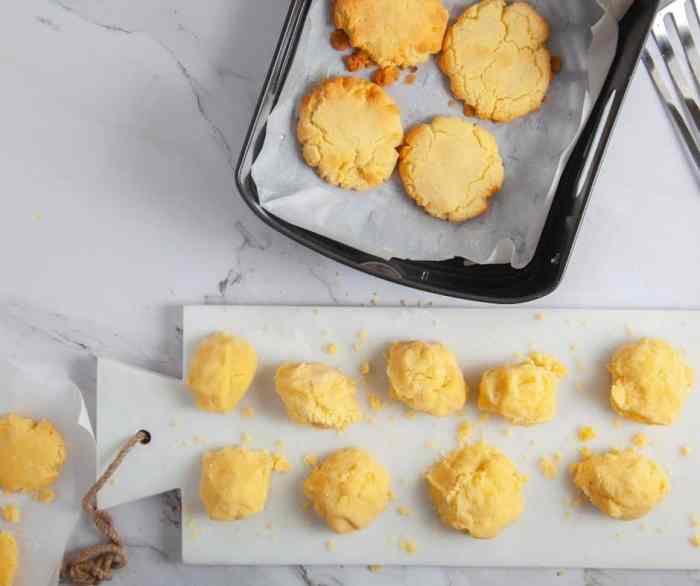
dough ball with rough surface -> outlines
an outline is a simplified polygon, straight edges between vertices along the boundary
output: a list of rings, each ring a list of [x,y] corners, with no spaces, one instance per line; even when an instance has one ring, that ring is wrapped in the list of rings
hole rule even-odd
[[[615,352],[608,366],[612,381],[610,393],[610,402],[614,411],[628,419],[649,424],[670,425],[677,419],[694,384],[695,374],[681,353],[663,340],[645,338],[636,342],[625,344]]]
[[[0,586],[13,586],[17,572],[18,560],[18,549],[16,541],[14,537],[11,533],[4,531],[0,533]]]
[[[404,67],[417,65],[428,60],[429,56],[440,51],[449,15],[441,0],[335,0],[333,17],[336,27],[346,32],[352,46],[364,50],[375,63],[383,67],[392,66]]]
[[[503,0],[483,0],[468,7],[447,32],[439,62],[440,68],[448,76],[453,94],[474,110],[478,117],[499,122],[507,122],[538,109],[543,102],[552,78],[550,53],[546,46],[549,35],[549,24],[526,2],[515,2],[509,5]]]
[[[289,419],[295,422],[321,428],[345,429],[349,425],[362,419],[355,382],[339,370],[321,363],[286,363],[278,368],[275,378],[276,390],[285,405]]]
[[[274,468],[274,457],[265,450],[253,450],[242,447],[227,447],[220,450],[206,452],[202,458],[201,465],[200,496],[209,517],[214,520],[228,521],[243,519],[262,511],[265,506],[269,492],[271,472]]]
[[[467,399],[468,388],[453,352],[443,344],[418,341],[393,342],[388,351],[387,375],[389,379],[391,395],[414,410],[428,413],[437,416],[447,416],[462,409]]]
[[[548,421],[554,418],[557,408],[557,394],[559,382],[567,373],[566,367],[555,359],[543,354],[532,352],[528,359],[518,364],[502,366],[485,371],[481,377],[479,395],[479,408],[483,411],[500,415],[517,425],[531,425]]]
[[[336,451],[326,458],[313,470],[304,483],[304,494],[312,504],[317,514],[324,519],[332,530],[338,533],[345,533],[368,527],[384,509],[391,499],[390,476],[386,469],[364,450],[353,448],[347,448]]]
[[[66,449],[63,437],[48,420],[37,421],[11,413],[0,418],[0,489],[9,492],[38,492],[50,488],[60,476],[66,459]]]
[[[445,525],[468,533],[475,538],[488,539],[496,537],[501,531],[520,517],[524,508],[523,488],[527,481],[527,477],[519,473],[512,461],[498,450],[483,443],[476,443],[456,450],[430,468],[425,477],[433,504],[439,517]]]
[[[597,508],[611,517],[617,519],[630,520],[640,518],[652,510],[670,490],[670,481],[664,470],[655,462],[632,449],[627,449],[622,451],[612,450],[606,453],[590,455],[572,466],[571,473],[574,484],[580,489]]]
[[[301,146],[304,160],[328,183],[343,188],[361,191],[375,187],[385,182],[392,174],[398,159],[398,149],[403,139],[403,129],[398,105],[383,88],[362,78],[336,77],[322,82],[303,98],[297,128],[297,136]]]
[[[224,413],[233,409],[244,396],[252,383],[257,367],[257,356],[254,348],[244,339],[220,332],[208,337],[200,344],[191,360],[186,382],[193,394],[198,408],[207,411]]]

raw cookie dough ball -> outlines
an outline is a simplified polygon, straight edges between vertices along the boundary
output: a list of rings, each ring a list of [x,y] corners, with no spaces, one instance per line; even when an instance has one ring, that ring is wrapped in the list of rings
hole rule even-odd
[[[507,122],[536,110],[542,105],[552,77],[550,53],[545,45],[549,37],[549,27],[547,21],[525,2],[516,2],[507,6],[505,0],[482,0],[482,2],[468,7],[447,32],[438,65],[449,78],[453,94],[474,110],[478,117],[499,122]]]
[[[66,450],[63,437],[48,420],[36,421],[11,413],[0,418],[0,489],[9,492],[37,492],[47,489],[53,485],[60,476],[66,457]]]
[[[454,451],[429,469],[425,477],[435,509],[444,524],[458,530],[467,532],[474,537],[484,539],[496,537],[502,530],[520,517],[524,507],[523,488],[528,478],[520,474],[511,460],[498,450],[482,443],[466,446]]]
[[[332,530],[338,533],[346,533],[367,527],[384,510],[392,497],[389,473],[366,451],[355,448],[347,448],[336,451],[320,463],[312,472],[304,483],[304,494],[311,502],[315,510],[327,523]]]
[[[18,562],[18,549],[16,541],[13,535],[8,532],[0,532],[0,586],[13,586],[16,574]]]
[[[378,186],[391,176],[398,158],[398,148],[404,138],[399,108],[394,101],[380,86],[360,78],[338,77],[326,80],[317,86],[304,98],[300,109],[297,134],[306,163],[317,171],[321,178],[329,183],[346,189],[365,190]]]
[[[420,341],[395,342],[389,347],[387,370],[390,386],[390,391],[393,396],[415,410],[438,416],[445,416],[456,412],[464,406],[468,393],[468,387],[454,355],[447,347],[440,343],[431,343]]]
[[[549,421],[555,416],[557,404],[556,398],[559,382],[567,373],[566,367],[555,359],[546,355],[534,352],[520,364],[503,366],[485,371],[480,380],[479,408],[484,411],[501,415],[516,425],[529,425]]]
[[[457,222],[462,222],[484,213],[488,208],[488,199],[501,189],[504,179],[504,168],[495,137],[489,132],[461,118],[437,116],[428,124],[418,125],[409,132],[400,153],[399,171],[405,189],[409,196],[429,214],[437,218]]]
[[[288,416],[292,421],[321,428],[333,428],[341,430],[362,419],[359,403],[356,396],[356,383],[339,370],[320,363],[287,363],[278,368],[275,378],[276,389],[286,408]]]
[[[345,31],[349,38],[352,46],[366,51],[372,60],[382,67],[395,66],[405,67],[417,65],[428,60],[430,54],[434,54],[440,51],[448,20],[448,12],[440,0],[404,0],[400,2],[393,0],[335,0],[334,9],[334,21],[336,27]]]
[[[209,451],[203,455],[201,465],[200,496],[210,518],[223,521],[244,519],[263,510],[267,500],[269,490],[271,473],[274,467],[274,458],[265,450],[252,450],[242,447],[228,447],[217,451]]]
[[[254,348],[244,339],[220,332],[207,337],[200,345],[191,360],[186,382],[194,395],[198,409],[215,412],[227,412],[233,409],[246,393],[255,375],[257,367],[257,356]]]
[[[615,352],[608,366],[612,381],[610,400],[613,410],[624,417],[644,423],[666,425],[673,423],[680,413],[687,397],[694,383],[694,371],[688,365],[682,354],[664,341],[655,339],[643,339],[637,342],[625,344]]]
[[[670,482],[664,470],[656,463],[632,449],[627,449],[623,451],[612,450],[604,454],[592,455],[573,465],[571,471],[573,482],[589,499],[596,507],[611,517],[626,520],[636,519],[645,515],[659,503],[670,490]]]

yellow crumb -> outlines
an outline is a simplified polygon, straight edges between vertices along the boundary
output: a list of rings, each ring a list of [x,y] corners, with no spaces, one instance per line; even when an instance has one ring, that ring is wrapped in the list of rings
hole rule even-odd
[[[638,448],[643,448],[647,446],[649,442],[647,436],[642,432],[638,432],[632,436],[631,441],[634,446]]]
[[[583,392],[585,391],[585,387],[583,383],[581,381],[577,381],[575,384],[575,387],[578,392]]]
[[[367,398],[371,409],[376,412],[381,410],[384,405],[382,399],[376,394],[368,390],[367,394]]]
[[[283,441],[278,439],[274,443],[275,448],[279,450],[285,449],[284,448],[284,443]]]
[[[244,418],[251,418],[255,417],[255,412],[253,408],[249,406],[247,406],[242,409],[241,414]]]
[[[315,466],[318,462],[318,458],[315,454],[311,453],[309,453],[304,456],[303,460],[306,465],[311,467]]]
[[[336,550],[335,542],[331,540],[327,540],[325,543],[326,550],[330,552],[332,552]]]
[[[376,417],[372,415],[368,415],[365,420],[369,424],[371,424],[375,423],[376,419]]]
[[[682,446],[680,449],[680,454],[683,456],[689,456],[692,450],[691,449],[689,446]]]
[[[241,443],[245,445],[252,442],[252,436],[247,432],[242,432],[240,437],[241,439]]]
[[[384,566],[378,565],[369,565],[368,568],[369,571],[375,573],[377,573],[381,571],[383,567]]]
[[[43,488],[36,492],[33,496],[34,500],[39,502],[48,504],[55,500],[55,494],[53,490],[49,488]]]
[[[407,517],[411,515],[412,513],[411,509],[405,506],[402,505],[397,507],[397,512],[402,516]]]
[[[513,430],[512,428],[509,428],[502,430],[502,434],[507,437],[511,437],[513,434]]]
[[[699,528],[700,526],[700,516],[694,513],[689,516],[689,518],[690,526],[694,528]]]
[[[572,518],[572,512],[570,511],[565,511],[564,515],[565,519],[569,520],[570,519]]]
[[[575,364],[576,369],[581,372],[585,371],[585,367],[581,360],[577,358],[574,362]]]
[[[563,456],[561,452],[559,451],[558,451],[553,454],[553,458],[555,462],[559,463],[561,460]]]
[[[458,443],[462,444],[467,442],[472,433],[472,427],[469,421],[463,421],[459,426],[457,431],[458,439]]]
[[[360,373],[365,376],[369,374],[371,370],[371,366],[370,366],[369,362],[365,362],[361,364],[360,369]]]
[[[613,426],[617,429],[621,428],[623,424],[623,422],[622,418],[616,416],[613,422]]]
[[[690,542],[693,547],[700,548],[700,534],[695,534],[690,538]]]
[[[435,443],[431,440],[426,440],[424,444],[425,447],[429,449],[435,449]]]
[[[559,470],[559,459],[555,457],[543,457],[539,460],[538,465],[540,471],[543,475],[547,479],[551,480],[557,477]]]
[[[595,439],[597,435],[594,429],[590,426],[583,426],[578,429],[578,439],[582,442],[586,442]]]
[[[292,469],[292,465],[285,456],[281,454],[275,453],[273,456],[273,470],[277,472],[287,472]]]
[[[6,522],[11,523],[19,523],[21,519],[21,511],[17,506],[13,505],[6,505],[1,509],[2,516]]]
[[[580,448],[579,452],[582,458],[588,458],[592,455],[592,451],[588,448],[587,447],[583,447],[581,448]]]
[[[305,501],[303,505],[303,509],[304,511],[308,511],[311,507],[312,506],[311,502],[307,500],[308,501]]]
[[[415,419],[416,416],[416,412],[412,410],[405,410],[403,414],[405,418],[412,420]]]
[[[337,345],[334,343],[328,343],[324,348],[324,350],[327,354],[334,355],[337,353],[338,349]]]
[[[204,444],[208,443],[208,442],[207,438],[200,436],[193,436],[192,440],[192,444]]]
[[[417,547],[415,541],[405,539],[401,539],[399,543],[401,549],[405,552],[410,555],[415,554],[417,550]]]
[[[542,321],[546,318],[545,317],[544,313],[539,312],[534,315],[534,319],[538,321]]]
[[[479,417],[479,421],[483,423],[487,422],[490,418],[490,414],[486,412],[482,413],[481,413]]]

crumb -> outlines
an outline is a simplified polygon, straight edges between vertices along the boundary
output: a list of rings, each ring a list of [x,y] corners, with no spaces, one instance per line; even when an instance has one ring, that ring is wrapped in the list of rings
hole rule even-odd
[[[463,108],[463,112],[464,116],[468,117],[472,117],[475,116],[476,112],[475,108],[473,106],[465,104]]]
[[[550,60],[551,71],[553,75],[556,75],[561,71],[562,67],[562,61],[560,57],[556,56],[552,56]]]
[[[415,554],[417,550],[417,547],[415,541],[403,539],[401,539],[399,543],[401,549],[405,552],[410,555]]]
[[[507,437],[511,437],[513,434],[513,430],[512,428],[509,428],[502,430],[502,434]]]
[[[576,346],[575,344],[571,344],[569,345],[569,349],[571,352],[575,352],[576,350]]]
[[[273,456],[273,470],[277,472],[287,472],[292,469],[292,465],[285,456],[281,454],[275,453]]]
[[[689,518],[690,526],[694,528],[699,528],[700,526],[700,516],[694,513],[689,516]]]
[[[403,83],[406,85],[412,85],[415,83],[416,79],[416,74],[414,73],[410,73],[405,76]]]
[[[538,321],[542,321],[546,318],[545,317],[544,313],[539,312],[534,315],[534,319]]]
[[[539,469],[545,478],[551,480],[556,478],[558,474],[559,470],[559,460],[555,457],[543,457],[539,460],[538,465]]]
[[[303,505],[303,510],[306,511],[310,510],[311,506],[312,506],[310,501],[305,501]]]
[[[318,462],[318,458],[315,454],[311,453],[309,453],[304,456],[303,460],[306,465],[310,467],[316,466]]]
[[[367,398],[371,409],[376,412],[382,410],[384,405],[382,399],[376,394],[368,390],[367,394]]]
[[[194,445],[200,445],[208,443],[208,439],[202,436],[198,436],[196,435],[192,437],[191,443]]]
[[[553,458],[555,462],[559,463],[563,457],[561,452],[559,451],[558,451],[554,453]]]
[[[642,432],[634,434],[631,438],[631,442],[635,447],[639,448],[643,448],[647,446],[649,442],[647,436]]]
[[[244,418],[254,418],[255,416],[255,412],[253,408],[254,407],[247,406],[242,409],[241,414]]]
[[[383,87],[392,85],[400,78],[400,71],[398,67],[394,66],[378,68],[373,74],[371,78],[374,83]]]
[[[369,571],[375,573],[377,573],[381,571],[383,567],[384,566],[378,565],[369,565],[368,568]]]
[[[242,432],[240,437],[241,439],[241,443],[245,445],[252,442],[252,436],[247,432]]]
[[[403,416],[407,419],[411,420],[415,419],[416,415],[416,412],[412,410],[408,409],[404,411]]]
[[[682,446],[680,449],[680,454],[683,456],[689,456],[692,450],[691,449],[689,446]]]
[[[335,542],[331,540],[327,540],[325,543],[326,550],[330,552],[331,552],[335,551],[336,545],[335,547]]]
[[[337,353],[338,349],[337,345],[334,343],[330,343],[325,346],[324,347],[324,352],[325,352],[330,355],[334,355]]]
[[[369,362],[365,362],[361,364],[360,369],[360,373],[365,376],[369,374],[371,370],[371,366],[370,366]]]
[[[425,448],[430,449],[435,449],[436,447],[435,443],[431,440],[426,440],[424,444]]]
[[[619,417],[615,417],[613,424],[614,428],[619,429],[623,426],[623,422],[622,418]]]
[[[595,439],[597,435],[594,429],[590,426],[583,426],[578,429],[578,439],[582,442],[587,442]]]
[[[581,381],[577,381],[575,384],[575,387],[578,392],[583,392],[585,391],[585,387],[583,383]]]
[[[330,43],[334,50],[342,52],[348,50],[350,47],[350,41],[347,35],[344,31],[340,29],[336,29],[331,33],[330,38]]]
[[[585,371],[585,367],[583,363],[579,359],[575,359],[575,365],[576,369],[580,372],[584,372]]]
[[[368,424],[372,424],[375,423],[376,419],[375,416],[371,415],[370,415],[366,417],[366,420]]]
[[[448,102],[448,107],[452,108],[458,106],[458,101],[454,100],[455,99],[450,99]]]
[[[397,511],[400,516],[406,517],[410,516],[412,513],[411,509],[402,505],[397,507]]]
[[[700,534],[695,534],[690,538],[690,542],[693,547],[700,548]]]
[[[274,443],[275,448],[279,450],[285,449],[284,448],[284,443],[283,441],[278,439]]]
[[[33,499],[39,502],[47,504],[52,503],[55,499],[55,494],[53,490],[49,488],[39,489],[33,496]]]
[[[273,526],[272,522],[269,522],[269,521],[265,523],[265,528],[269,530],[272,530]]]
[[[463,444],[467,442],[472,433],[472,427],[469,421],[463,421],[459,426],[457,431],[458,441],[459,444]]]
[[[570,520],[572,517],[572,512],[570,511],[565,511],[564,515],[565,519]]]
[[[580,454],[582,458],[588,458],[592,455],[592,451],[588,448],[586,447],[582,447],[579,451]]]
[[[479,421],[483,423],[488,422],[490,418],[490,414],[486,412],[482,413],[481,413],[479,417]]]
[[[21,518],[21,511],[17,506],[13,505],[6,505],[1,509],[2,516],[6,522],[15,524],[20,522]]]

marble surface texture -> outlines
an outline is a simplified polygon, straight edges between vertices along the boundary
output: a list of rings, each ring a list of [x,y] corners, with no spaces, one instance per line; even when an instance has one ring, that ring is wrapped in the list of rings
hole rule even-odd
[[[233,167],[286,10],[284,0],[26,0],[3,3],[0,21],[0,72],[3,90],[0,111],[0,166],[3,183],[0,231],[0,354],[42,375],[73,380],[80,386],[94,417],[96,356],[108,356],[175,376],[181,375],[179,306],[192,303],[404,304],[469,305],[458,301],[421,294],[350,271],[299,246],[264,226],[240,201],[234,184]],[[697,224],[700,214],[699,187],[643,70],[639,70],[618,125],[564,283],[554,294],[534,305],[541,307],[700,307],[700,251]],[[129,546],[130,566],[115,577],[113,584],[186,585],[466,585],[544,584],[591,585],[700,584],[700,574],[553,569],[523,570],[385,568],[376,574],[363,567],[186,567],[179,562],[179,519],[177,494],[167,494],[115,509],[114,517]],[[85,522],[76,531],[70,546],[92,543],[97,537]]]

